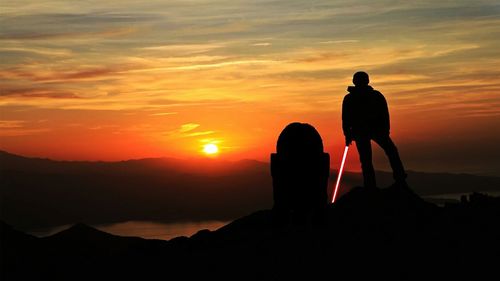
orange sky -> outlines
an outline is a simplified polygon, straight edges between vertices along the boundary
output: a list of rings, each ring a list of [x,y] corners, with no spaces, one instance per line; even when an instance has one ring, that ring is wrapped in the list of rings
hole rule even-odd
[[[200,157],[204,143],[217,143],[221,152],[218,157],[235,160],[245,158],[266,160],[274,148],[277,137],[286,124],[295,121],[308,122],[315,126],[323,137],[327,151],[332,155],[332,168],[336,168],[341,156],[343,141],[340,124],[341,101],[355,71],[364,70],[370,73],[373,86],[386,96],[391,112],[392,134],[407,167],[414,170],[483,173],[500,175],[500,153],[497,147],[500,140],[500,73],[499,69],[500,7],[497,1],[421,1],[417,3],[394,3],[390,1],[216,1],[75,1],[3,1],[0,5],[0,86],[0,149],[24,155],[65,159],[115,160],[162,156],[184,158]],[[375,158],[376,168],[388,169],[387,162],[378,149]],[[350,153],[347,169],[355,169],[359,166],[356,153]]]

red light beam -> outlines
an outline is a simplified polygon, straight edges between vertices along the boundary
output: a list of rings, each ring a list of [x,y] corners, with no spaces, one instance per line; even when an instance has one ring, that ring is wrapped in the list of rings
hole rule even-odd
[[[343,171],[345,162],[349,147],[347,145],[344,150],[344,152],[341,164],[338,175],[334,191],[333,196],[331,203],[334,203],[337,193],[339,185]]]

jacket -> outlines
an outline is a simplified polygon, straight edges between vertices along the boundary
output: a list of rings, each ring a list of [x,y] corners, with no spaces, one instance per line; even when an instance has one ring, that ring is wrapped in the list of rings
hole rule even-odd
[[[382,134],[389,134],[390,128],[390,123],[388,107],[385,97],[380,92],[375,90],[370,86],[365,86],[361,87],[357,86],[349,86],[347,90],[349,92],[344,98],[342,106],[342,123],[343,131],[345,136],[354,139],[360,136],[370,136]]]

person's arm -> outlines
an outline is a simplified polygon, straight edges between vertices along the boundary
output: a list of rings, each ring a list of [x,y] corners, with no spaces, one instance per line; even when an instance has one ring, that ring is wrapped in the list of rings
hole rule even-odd
[[[352,122],[350,105],[348,96],[345,96],[342,105],[342,127],[346,142],[346,146],[350,145],[352,141]]]
[[[382,94],[380,94],[381,100],[381,108],[382,128],[385,133],[389,134],[390,130],[390,119],[388,106],[387,102],[385,98]]]

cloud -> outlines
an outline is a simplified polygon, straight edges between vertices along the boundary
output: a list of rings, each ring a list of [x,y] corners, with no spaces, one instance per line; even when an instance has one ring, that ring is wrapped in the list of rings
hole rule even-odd
[[[192,65],[167,68],[165,69],[176,70],[193,70],[197,69],[214,68],[218,68],[227,66],[242,65],[248,65],[267,64],[271,64],[276,62],[277,61],[269,60],[234,60],[232,61],[227,61],[218,63],[204,64],[198,64]]]
[[[224,44],[208,43],[210,44],[178,44],[166,45],[156,46],[142,47],[141,50],[154,51],[159,51],[169,53],[167,54],[173,53],[179,55],[183,55],[203,53],[224,47]]]
[[[163,116],[174,115],[178,113],[179,112],[158,112],[160,113],[155,113],[149,115],[151,116]]]
[[[32,128],[28,127],[28,122],[24,120],[0,120],[0,137],[13,137],[33,135],[50,131],[50,128]]]
[[[201,125],[194,123],[189,123],[181,125],[180,130],[179,128],[179,132],[184,133],[191,131],[199,127]]]
[[[55,73],[54,77],[49,78],[46,80],[82,80],[91,79],[98,78],[96,79],[108,78],[112,74],[118,73],[121,70],[116,68],[110,67],[102,67],[100,68],[92,68],[83,70],[73,71],[62,73]]]
[[[345,40],[336,40],[322,41],[318,43],[323,44],[335,44],[352,43],[358,43],[359,41],[360,40],[347,39]]]
[[[10,69],[0,70],[0,78],[12,80],[30,80],[33,86],[41,83],[46,84],[59,82],[67,85],[70,82],[78,80],[83,81],[95,80],[95,81],[115,78],[127,69],[121,66],[111,65],[103,67],[87,67],[75,66],[74,69],[69,69],[69,66],[64,66],[63,68],[55,69],[48,68],[43,65],[21,65]]]
[[[0,56],[1,56],[5,53],[30,53],[43,56],[48,56],[67,57],[71,56],[73,53],[72,51],[67,49],[53,48],[47,48],[27,47],[0,47]]]
[[[138,29],[133,27],[128,27],[124,28],[112,28],[99,31],[92,31],[70,32],[60,32],[46,33],[35,31],[8,32],[4,33],[0,33],[0,40],[8,41],[17,40],[15,41],[24,40],[68,40],[80,38],[86,38],[90,40],[94,40],[98,38],[113,37],[128,35],[134,33],[138,31]]]
[[[79,11],[76,6],[74,11],[56,12],[61,9],[54,6],[54,11],[50,12],[41,10],[37,11],[35,10],[23,13],[18,13],[14,10],[3,13],[2,18],[2,28],[0,31],[0,40],[36,40],[59,39],[66,39],[78,37],[106,37],[121,36],[136,31],[139,24],[153,21],[159,18],[159,15],[152,13],[136,13],[114,12],[110,11],[106,12],[97,12],[89,7],[88,11]]]
[[[191,137],[200,136],[209,135],[215,133],[215,131],[204,131],[200,132],[195,132],[187,134],[186,135],[187,137]]]
[[[19,120],[0,120],[0,128],[2,129],[6,129],[19,128],[23,127],[26,122],[27,121]]]
[[[254,46],[263,46],[261,47],[267,46],[271,46],[272,44],[268,42],[263,42],[259,43],[255,43],[251,45]]]
[[[216,132],[211,130],[207,131],[194,131],[200,127],[200,124],[194,123],[185,123],[187,124],[182,124],[178,129],[168,132],[167,135],[175,137],[185,138],[188,137],[193,137],[209,135],[214,133]]]
[[[185,135],[188,137],[194,137],[210,135],[216,132],[214,131],[205,131],[201,132],[196,132]]]
[[[14,88],[8,89],[10,88],[3,89],[0,93],[0,97],[21,98],[25,99],[36,98],[40,98],[63,99],[79,99],[80,97],[74,93],[69,91],[46,88],[40,88],[33,87],[29,88]]]
[[[27,129],[21,128],[18,128],[14,129],[4,129],[0,130],[0,136],[3,137],[13,137],[28,136],[45,133],[51,131],[50,129],[46,128],[37,128]]]

